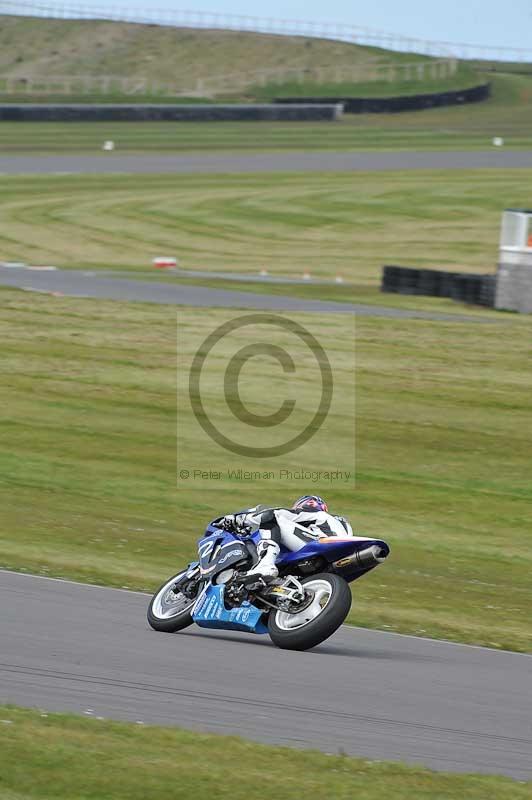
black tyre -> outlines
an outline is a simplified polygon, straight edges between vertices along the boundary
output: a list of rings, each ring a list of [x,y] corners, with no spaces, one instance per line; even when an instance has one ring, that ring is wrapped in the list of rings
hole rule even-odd
[[[343,578],[335,574],[324,573],[306,577],[300,581],[310,595],[310,602],[297,615],[279,611],[271,611],[268,620],[268,628],[270,636],[275,645],[283,649],[306,650],[316,646],[332,635],[344,621],[350,609],[352,598],[348,584]]]
[[[175,591],[176,582],[185,575],[186,571],[182,571],[165,582],[156,592],[150,602],[147,612],[148,622],[153,629],[163,632],[174,633],[187,627],[193,623],[191,612],[201,586],[198,582],[198,590],[192,598],[179,591]]]

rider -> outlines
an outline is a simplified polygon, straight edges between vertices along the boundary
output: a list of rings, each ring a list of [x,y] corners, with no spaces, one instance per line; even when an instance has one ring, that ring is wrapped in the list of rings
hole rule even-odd
[[[278,571],[275,563],[280,551],[280,544],[292,551],[297,551],[310,542],[323,537],[334,536],[352,536],[353,532],[350,524],[344,517],[333,515],[328,512],[328,506],[322,498],[316,495],[304,495],[297,500],[291,508],[268,508],[257,506],[235,514],[226,515],[215,522],[219,525],[240,535],[249,536],[253,531],[258,529],[261,538],[257,545],[258,562],[247,572],[247,576],[254,576],[269,579],[277,577]]]

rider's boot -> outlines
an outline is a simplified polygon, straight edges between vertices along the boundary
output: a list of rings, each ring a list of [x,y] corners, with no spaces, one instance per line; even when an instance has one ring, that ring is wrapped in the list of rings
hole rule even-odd
[[[279,545],[271,539],[261,539],[257,546],[257,553],[259,557],[258,563],[246,573],[246,582],[251,577],[263,578],[267,580],[278,577],[278,570],[275,563],[277,557],[280,551]]]

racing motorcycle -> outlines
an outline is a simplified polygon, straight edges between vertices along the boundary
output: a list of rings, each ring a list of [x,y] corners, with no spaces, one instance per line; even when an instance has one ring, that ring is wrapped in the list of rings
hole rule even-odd
[[[257,562],[256,544],[260,538],[258,530],[245,537],[219,527],[221,518],[210,523],[198,544],[198,560],[169,579],[156,591],[149,605],[147,615],[150,626],[158,631],[172,633],[182,630],[194,623],[201,627],[269,635],[274,644],[283,649],[306,650],[316,646],[331,636],[344,621],[351,607],[352,598],[348,584],[381,564],[389,556],[390,548],[383,540],[356,536],[332,536],[316,539],[294,553],[282,547],[276,562],[279,572],[278,578],[265,581],[259,577],[244,574]]]

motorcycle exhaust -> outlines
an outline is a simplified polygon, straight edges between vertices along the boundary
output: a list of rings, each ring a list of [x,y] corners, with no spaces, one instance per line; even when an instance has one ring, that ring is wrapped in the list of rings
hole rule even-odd
[[[347,566],[356,566],[362,569],[365,569],[376,566],[384,561],[388,554],[383,547],[377,545],[373,545],[365,549],[354,553],[350,556],[341,559],[333,563],[334,568],[343,568]]]

